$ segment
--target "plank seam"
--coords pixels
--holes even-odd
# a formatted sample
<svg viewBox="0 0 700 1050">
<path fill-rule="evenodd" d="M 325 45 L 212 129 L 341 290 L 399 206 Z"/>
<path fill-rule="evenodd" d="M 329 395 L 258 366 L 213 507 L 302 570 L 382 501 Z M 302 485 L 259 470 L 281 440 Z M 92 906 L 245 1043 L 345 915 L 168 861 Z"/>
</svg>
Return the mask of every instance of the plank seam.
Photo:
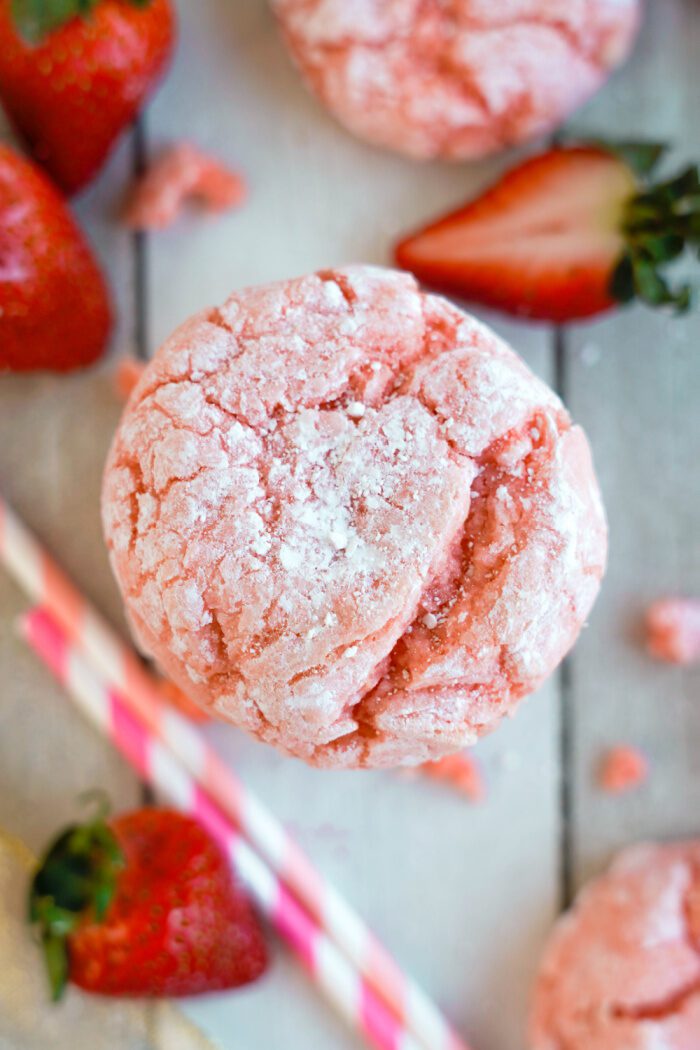
<svg viewBox="0 0 700 1050">
<path fill-rule="evenodd" d="M 560 705 L 559 736 L 559 903 L 562 911 L 568 909 L 574 899 L 574 855 L 573 798 L 574 794 L 573 767 L 574 733 L 572 711 L 572 669 L 571 658 L 567 656 L 558 670 Z M 554 381 L 556 391 L 566 404 L 569 381 L 566 330 L 558 326 L 553 333 L 554 363 Z"/>
<path fill-rule="evenodd" d="M 148 360 L 148 319 L 147 240 L 144 232 L 136 231 L 132 234 L 132 252 L 134 279 L 134 348 L 137 359 L 144 361 Z M 147 161 L 147 133 L 144 119 L 141 115 L 135 122 L 132 135 L 132 175 L 136 180 L 144 173 Z M 154 806 L 156 802 L 155 794 L 150 786 L 142 782 L 140 794 L 142 806 Z"/>
<path fill-rule="evenodd" d="M 135 298 L 134 307 L 134 343 L 136 357 L 140 360 L 149 360 L 148 336 L 149 329 L 148 290 L 148 246 L 147 235 L 140 231 L 135 231 L 132 236 Z M 132 162 L 132 171 L 134 178 L 140 178 L 146 169 L 148 154 L 146 121 L 141 115 L 135 123 L 132 138 L 133 147 Z"/>
</svg>

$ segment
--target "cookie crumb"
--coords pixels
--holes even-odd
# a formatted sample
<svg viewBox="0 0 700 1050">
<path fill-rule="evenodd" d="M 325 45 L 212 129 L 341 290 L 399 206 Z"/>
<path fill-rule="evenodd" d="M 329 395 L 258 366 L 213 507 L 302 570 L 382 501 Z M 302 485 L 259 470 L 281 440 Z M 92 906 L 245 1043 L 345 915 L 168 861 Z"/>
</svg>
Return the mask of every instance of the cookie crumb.
<svg viewBox="0 0 700 1050">
<path fill-rule="evenodd" d="M 610 794 L 621 794 L 635 789 L 640 786 L 649 778 L 649 764 L 645 755 L 638 749 L 630 745 L 619 745 L 610 749 L 606 754 L 601 765 L 599 775 L 599 786 L 606 792 Z"/>
<path fill-rule="evenodd" d="M 224 212 L 242 204 L 247 194 L 246 183 L 240 174 L 231 170 L 220 161 L 190 143 L 183 142 L 168 147 L 137 183 L 132 192 L 124 213 L 125 224 L 135 230 L 163 230 L 176 222 L 188 200 L 196 200 L 209 212 Z"/>
<path fill-rule="evenodd" d="M 419 771 L 424 775 L 432 779 L 443 781 L 449 784 L 475 804 L 482 803 L 486 798 L 486 786 L 481 768 L 476 759 L 463 753 L 458 753 L 420 766 Z"/>
<path fill-rule="evenodd" d="M 651 656 L 658 660 L 683 665 L 690 665 L 700 661 L 700 599 L 677 597 L 667 597 L 654 602 L 648 609 L 646 615 L 646 641 L 647 649 Z"/>
</svg>

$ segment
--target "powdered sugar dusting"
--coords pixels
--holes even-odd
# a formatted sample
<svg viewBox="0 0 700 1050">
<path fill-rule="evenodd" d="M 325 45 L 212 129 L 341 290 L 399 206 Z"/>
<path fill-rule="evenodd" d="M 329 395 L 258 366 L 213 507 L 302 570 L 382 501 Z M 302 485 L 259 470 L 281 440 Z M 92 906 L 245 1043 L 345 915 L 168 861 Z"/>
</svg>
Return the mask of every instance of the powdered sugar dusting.
<svg viewBox="0 0 700 1050">
<path fill-rule="evenodd" d="M 204 706 L 280 747 L 321 765 L 382 765 L 426 761 L 470 744 L 543 679 L 573 642 L 598 589 L 605 556 L 604 517 L 584 437 L 569 421 L 559 401 L 492 332 L 441 300 L 421 293 L 408 275 L 360 267 L 245 291 L 178 330 L 147 368 L 125 413 L 105 475 L 104 520 L 113 565 L 140 641 Z"/>
<path fill-rule="evenodd" d="M 555 127 L 600 86 L 609 71 L 625 57 L 633 41 L 639 21 L 639 0 L 351 0 L 272 0 L 287 41 L 307 81 L 340 121 L 361 137 L 418 157 L 475 157 Z"/>
<path fill-rule="evenodd" d="M 572 911 L 558 923 L 546 949 L 535 990 L 528 1043 L 532 1050 L 551 1050 L 555 1047 L 577 1050 L 690 1050 L 697 1045 L 700 1019 L 700 841 L 668 845 L 642 845 L 624 851 L 606 874 L 588 886 L 580 895 Z"/>
</svg>

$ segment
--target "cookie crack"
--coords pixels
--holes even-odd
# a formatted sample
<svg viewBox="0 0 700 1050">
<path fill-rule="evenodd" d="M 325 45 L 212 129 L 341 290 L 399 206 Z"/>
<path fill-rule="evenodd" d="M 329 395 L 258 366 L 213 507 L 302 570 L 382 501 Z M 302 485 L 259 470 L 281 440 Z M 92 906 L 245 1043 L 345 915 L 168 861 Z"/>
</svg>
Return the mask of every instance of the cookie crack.
<svg viewBox="0 0 700 1050">
<path fill-rule="evenodd" d="M 617 1020 L 650 1021 L 662 1021 L 667 1020 L 680 1014 L 690 999 L 700 995 L 700 977 L 661 1001 L 637 1005 L 614 1004 L 611 1011 L 613 1017 Z"/>
<path fill-rule="evenodd" d="M 459 575 L 440 603 L 431 610 L 437 621 L 436 628 L 449 612 L 460 595 L 473 586 L 473 579 L 470 575 L 473 559 L 474 540 L 471 534 L 470 525 L 479 509 L 479 503 L 493 498 L 499 487 L 507 483 L 501 475 L 496 476 L 488 488 L 482 488 L 485 469 L 494 456 L 499 445 L 508 436 L 508 432 L 497 436 L 475 461 L 479 469 L 472 483 L 468 512 L 459 531 L 462 562 Z M 407 640 L 415 630 L 423 629 L 424 601 L 435 581 L 434 576 L 427 580 L 416 606 L 415 613 L 408 627 L 381 662 L 386 667 L 378 682 L 358 698 L 350 710 L 351 715 L 366 734 L 373 731 L 373 713 L 367 709 L 379 688 L 388 688 L 390 692 L 410 690 L 410 683 L 403 678 L 403 669 Z M 527 547 L 528 537 L 521 537 L 515 547 L 501 553 L 489 569 L 489 575 L 497 579 L 509 562 Z M 484 693 L 478 683 L 463 681 L 450 681 L 450 688 L 456 693 L 473 692 Z M 509 666 L 509 653 L 504 645 L 497 652 L 497 664 L 502 677 Z M 572 427 L 567 418 L 561 414 L 553 419 L 558 439 Z M 533 447 L 509 468 L 508 477 L 517 477 L 518 471 L 536 451 Z M 538 410 L 531 415 L 524 425 L 524 430 L 529 431 L 540 419 L 542 411 Z M 445 690 L 442 686 L 420 685 L 420 691 L 425 694 Z M 510 701 L 525 687 L 513 680 Z"/>
<path fill-rule="evenodd" d="M 451 608 L 460 594 L 474 585 L 471 574 L 473 556 L 470 552 L 476 512 L 478 502 L 493 498 L 502 475 L 510 476 L 523 464 L 533 443 L 507 445 L 506 451 L 517 458 L 517 462 L 508 462 L 498 467 L 501 475 L 492 477 L 486 473 L 488 462 L 499 454 L 497 445 L 522 429 L 525 436 L 539 416 L 546 414 L 559 438 L 571 427 L 565 412 L 549 405 L 548 401 L 530 408 L 530 400 L 537 403 L 536 390 L 531 399 L 524 396 L 522 409 L 493 417 L 488 426 L 484 426 L 483 437 L 473 442 L 476 447 L 485 446 L 477 455 L 468 455 L 450 435 L 446 409 L 440 409 L 439 400 L 433 404 L 418 383 L 415 390 L 408 389 L 421 369 L 437 359 L 473 346 L 475 351 L 479 349 L 478 333 L 452 319 L 449 310 L 432 297 L 421 297 L 421 307 L 411 314 L 410 337 L 398 349 L 398 335 L 381 326 L 382 341 L 364 348 L 364 331 L 359 331 L 351 354 L 336 380 L 329 381 L 317 396 L 303 398 L 290 405 L 295 385 L 290 381 L 265 383 L 264 372 L 259 374 L 245 362 L 242 369 L 231 364 L 240 356 L 253 353 L 253 347 L 239 335 L 240 342 L 210 372 L 184 376 L 179 374 L 183 358 L 178 358 L 178 376 L 163 375 L 158 369 L 157 381 L 143 393 L 139 402 L 130 406 L 129 412 L 148 412 L 155 406 L 167 421 L 165 425 L 158 422 L 159 437 L 171 428 L 191 432 L 207 438 L 206 447 L 220 445 L 223 455 L 214 447 L 214 466 L 202 463 L 203 455 L 195 450 L 194 461 L 202 464 L 197 470 L 183 477 L 170 477 L 165 485 L 160 484 L 161 476 L 172 474 L 170 460 L 166 457 L 158 465 L 164 472 L 153 476 L 151 460 L 145 454 L 138 459 L 128 446 L 117 446 L 114 463 L 117 468 L 125 466 L 132 472 L 133 484 L 128 494 L 130 501 L 130 544 L 157 528 L 161 528 L 168 552 L 156 566 L 151 558 L 157 555 L 158 535 L 151 543 L 152 550 L 143 552 L 141 575 L 144 586 L 155 579 L 162 590 L 181 581 L 186 572 L 163 579 L 197 560 L 197 548 L 210 548 L 197 569 L 196 590 L 202 601 L 199 607 L 193 606 L 192 626 L 188 622 L 181 629 L 164 615 L 163 633 L 170 636 L 170 644 L 178 632 L 197 637 L 205 649 L 201 664 L 206 681 L 216 696 L 223 683 L 236 681 L 239 698 L 246 692 L 245 707 L 251 718 L 255 710 L 270 732 L 280 729 L 261 711 L 260 702 L 265 703 L 252 686 L 254 674 L 246 681 L 246 645 L 258 628 L 256 623 L 250 624 L 250 616 L 241 627 L 241 668 L 228 666 L 236 659 L 227 650 L 227 640 L 231 643 L 230 652 L 234 653 L 238 611 L 236 601 L 228 602 L 226 587 L 230 589 L 232 580 L 244 577 L 248 572 L 247 567 L 232 568 L 229 581 L 220 582 L 222 562 L 231 554 L 226 526 L 245 502 L 245 513 L 259 515 L 261 522 L 253 516 L 241 534 L 257 551 L 256 539 L 259 533 L 270 541 L 257 560 L 268 572 L 278 571 L 277 561 L 281 561 L 279 546 L 284 540 L 279 519 L 285 505 L 272 472 L 287 457 L 295 480 L 298 455 L 301 466 L 298 478 L 315 494 L 314 456 L 304 458 L 303 445 L 295 431 L 284 433 L 281 428 L 294 423 L 299 414 L 306 411 L 336 414 L 349 414 L 344 399 L 351 399 L 361 388 L 352 386 L 359 376 L 364 378 L 375 361 L 384 366 L 391 375 L 384 385 L 384 371 L 380 373 L 376 402 L 367 394 L 368 417 L 400 398 L 405 398 L 412 416 L 420 417 L 422 423 L 415 433 L 429 433 L 431 443 L 439 439 L 439 456 L 445 464 L 448 457 L 474 463 L 477 469 L 476 476 L 469 483 L 470 471 L 464 476 L 458 502 L 466 501 L 466 488 L 471 489 L 471 502 L 463 514 L 459 506 L 453 506 L 445 543 L 437 539 L 438 525 L 425 534 L 425 556 L 421 555 L 420 576 L 406 593 L 418 596 L 405 603 L 398 618 L 390 614 L 393 607 L 386 607 L 382 618 L 387 621 L 364 637 L 348 640 L 350 634 L 328 635 L 328 641 L 343 641 L 328 653 L 329 662 L 337 662 L 353 645 L 362 646 L 370 644 L 375 636 L 385 637 L 375 656 L 366 661 L 373 666 L 362 677 L 364 682 L 345 682 L 322 729 L 326 735 L 336 721 L 345 723 L 344 735 L 335 742 L 346 741 L 354 736 L 358 749 L 369 748 L 368 743 L 376 733 L 374 715 L 367 702 L 379 685 L 395 683 L 397 691 L 407 688 L 399 679 L 402 667 L 400 660 L 401 648 L 416 628 L 431 630 L 430 625 L 419 623 L 429 609 L 441 618 Z M 197 483 L 195 495 L 202 494 L 203 509 L 200 514 L 183 515 L 175 520 L 183 523 L 179 533 L 175 533 L 162 512 L 162 503 L 177 484 L 185 489 L 206 471 L 229 472 L 240 466 L 245 495 L 233 495 L 231 487 L 211 485 L 211 495 L 207 483 Z M 197 387 L 203 403 L 222 415 L 205 434 L 187 423 L 197 402 L 191 397 L 177 397 L 177 386 Z M 295 666 L 302 670 L 287 682 L 290 688 L 324 668 L 326 660 L 317 660 L 318 642 L 304 653 Z M 260 611 L 260 638 L 269 640 L 270 630 L 278 628 L 277 618 L 271 626 L 271 608 L 266 582 L 260 588 L 260 597 L 256 595 L 255 616 Z M 335 271 L 325 271 L 326 276 L 340 290 L 349 313 L 354 313 L 357 296 L 348 277 L 340 281 Z M 518 554 L 528 539 L 514 527 L 512 535 L 521 537 L 521 546 L 502 550 L 498 547 L 499 557 L 488 565 L 489 572 L 498 575 L 510 559 Z M 139 528 L 138 497 L 147 494 L 156 497 L 157 508 L 144 515 L 143 527 Z M 406 505 L 389 488 L 381 494 L 386 504 L 410 518 Z M 327 433 L 332 444 L 337 429 L 333 421 L 324 418 L 321 424 L 311 419 L 311 427 L 319 427 L 324 441 Z M 239 447 L 229 439 L 234 424 L 248 430 L 257 440 L 250 437 Z M 163 387 L 174 387 L 172 403 L 168 397 L 166 406 L 155 404 L 155 398 Z M 244 406 L 256 405 L 252 413 L 256 420 L 259 412 L 263 422 L 256 426 L 238 407 L 239 399 Z M 217 548 L 229 548 L 219 557 L 219 549 L 212 550 L 213 542 L 208 534 L 219 522 L 224 526 L 215 539 Z M 288 626 L 290 636 L 296 632 L 298 622 L 281 616 L 281 632 Z M 230 331 L 219 311 L 211 311 L 208 320 Z M 476 688 L 475 683 L 451 682 L 455 692 Z M 502 671 L 508 658 L 503 646 L 495 658 Z M 283 691 L 289 673 L 281 673 L 273 686 Z M 345 732 L 350 717 L 358 724 L 352 735 Z M 310 350 L 313 342 L 301 332 L 299 340 Z M 409 625 L 393 645 L 392 640 L 410 617 Z M 221 396 L 229 400 L 229 391 L 235 408 L 223 406 Z M 426 599 L 432 587 L 437 595 L 428 607 Z M 453 548 L 443 550 L 448 540 L 459 548 L 456 554 Z M 293 587 L 293 577 L 287 575 L 284 586 Z M 336 295 L 336 307 L 343 315 L 344 307 Z M 395 417 L 402 418 L 403 409 L 396 405 Z M 505 508 L 506 523 L 510 523 L 510 508 Z M 360 429 L 364 424 L 361 418 L 352 422 Z M 290 364 L 294 364 L 294 353 L 290 351 Z M 192 669 L 200 668 L 200 663 L 192 662 Z M 518 420 L 516 427 L 510 425 L 514 417 Z M 463 519 L 456 530 L 455 526 L 458 517 Z M 251 340 L 260 333 L 250 331 Z M 526 490 L 526 494 L 535 495 L 534 489 Z M 471 392 L 466 388 L 465 396 L 468 400 Z M 494 436 L 496 425 L 502 432 Z M 389 466 L 384 469 L 391 474 L 394 469 Z M 248 468 L 256 474 L 247 477 Z M 303 426 L 300 431 L 301 436 L 307 432 Z M 349 694 L 349 701 L 344 705 L 343 700 Z M 478 404 L 474 410 L 475 418 L 479 410 Z M 246 392 L 250 397 L 250 402 L 245 401 Z M 297 636 L 303 638 L 303 628 Z M 517 500 L 522 493 L 514 494 Z M 520 485 L 527 485 L 521 478 Z"/>
<path fill-rule="evenodd" d="M 673 992 L 658 1000 L 633 1004 L 613 1003 L 610 1008 L 611 1014 L 616 1020 L 631 1021 L 663 1021 L 671 1019 L 681 1013 L 689 1002 L 696 997 L 700 997 L 700 972 L 698 976 Z M 700 888 L 700 866 L 690 865 L 689 866 L 691 876 L 691 885 L 685 895 L 682 910 L 684 918 L 685 943 L 691 952 L 697 957 L 700 965 L 700 944 L 694 935 L 692 925 L 691 897 Z"/>
<path fill-rule="evenodd" d="M 599 59 L 594 47 L 586 47 L 585 38 L 578 34 L 573 27 L 565 21 L 554 17 L 550 18 L 516 17 L 505 20 L 487 21 L 468 14 L 461 18 L 460 28 L 471 27 L 488 30 L 510 29 L 522 27 L 529 28 L 547 28 L 552 30 L 566 42 L 571 50 L 580 57 L 585 59 L 601 69 L 606 68 L 604 62 Z"/>
</svg>

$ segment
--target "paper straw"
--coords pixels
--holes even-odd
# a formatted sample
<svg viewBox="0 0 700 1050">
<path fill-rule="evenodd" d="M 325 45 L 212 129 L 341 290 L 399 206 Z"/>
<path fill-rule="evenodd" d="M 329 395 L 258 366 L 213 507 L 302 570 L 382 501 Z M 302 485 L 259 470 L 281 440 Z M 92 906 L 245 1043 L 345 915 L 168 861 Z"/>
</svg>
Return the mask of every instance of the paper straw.
<svg viewBox="0 0 700 1050">
<path fill-rule="evenodd" d="M 101 680 L 46 609 L 36 608 L 20 620 L 20 633 L 69 694 L 78 707 L 131 764 L 141 778 L 178 808 L 196 818 L 221 845 L 259 907 L 343 1017 L 377 1050 L 420 1050 L 419 1045 L 402 1028 L 401 1024 L 314 921 L 246 842 L 238 831 L 190 774 L 130 710 L 118 693 Z"/>
<path fill-rule="evenodd" d="M 426 1050 L 469 1050 L 424 991 L 403 971 L 355 911 L 311 863 L 274 816 L 240 780 L 193 725 L 163 702 L 157 687 L 132 649 L 125 644 L 81 595 L 0 496 L 0 560 L 26 590 L 33 601 L 45 607 L 72 641 L 81 649 L 96 672 L 121 694 L 123 702 L 145 722 L 152 735 L 172 753 L 240 831 L 355 967 Z"/>
</svg>

